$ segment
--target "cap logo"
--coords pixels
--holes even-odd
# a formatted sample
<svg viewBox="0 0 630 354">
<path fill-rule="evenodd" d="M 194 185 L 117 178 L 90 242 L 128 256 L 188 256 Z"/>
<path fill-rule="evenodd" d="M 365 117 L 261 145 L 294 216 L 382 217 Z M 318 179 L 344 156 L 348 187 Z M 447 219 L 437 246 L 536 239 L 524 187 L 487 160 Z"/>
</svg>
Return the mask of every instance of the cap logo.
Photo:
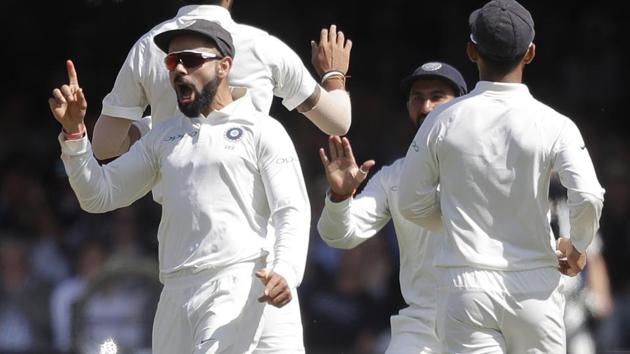
<svg viewBox="0 0 630 354">
<path fill-rule="evenodd" d="M 429 62 L 431 63 L 426 63 L 421 66 L 421 68 L 425 71 L 434 71 L 439 70 L 442 66 L 442 64 L 441 63 L 433 62 Z"/>
<path fill-rule="evenodd" d="M 227 130 L 225 136 L 228 140 L 233 141 L 239 141 L 243 134 L 243 130 L 241 128 L 237 127 L 234 127 Z"/>
</svg>

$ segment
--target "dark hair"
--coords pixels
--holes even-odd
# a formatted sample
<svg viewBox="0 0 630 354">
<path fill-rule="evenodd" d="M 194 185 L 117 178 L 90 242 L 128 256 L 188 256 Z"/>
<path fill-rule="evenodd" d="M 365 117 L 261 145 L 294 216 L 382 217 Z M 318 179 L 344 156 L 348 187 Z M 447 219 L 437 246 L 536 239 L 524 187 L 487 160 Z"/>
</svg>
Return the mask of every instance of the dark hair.
<svg viewBox="0 0 630 354">
<path fill-rule="evenodd" d="M 517 56 L 513 59 L 503 60 L 499 60 L 490 58 L 478 50 L 479 55 L 484 61 L 491 72 L 500 75 L 504 75 L 514 70 L 520 63 L 527 52 L 528 48 L 525 52 Z"/>
</svg>

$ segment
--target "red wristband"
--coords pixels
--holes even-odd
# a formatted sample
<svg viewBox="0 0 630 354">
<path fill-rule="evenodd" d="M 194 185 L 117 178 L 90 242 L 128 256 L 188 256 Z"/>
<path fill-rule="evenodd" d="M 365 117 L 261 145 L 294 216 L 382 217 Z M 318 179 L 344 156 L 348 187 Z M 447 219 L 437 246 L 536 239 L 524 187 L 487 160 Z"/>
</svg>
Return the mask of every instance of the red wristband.
<svg viewBox="0 0 630 354">
<path fill-rule="evenodd" d="M 86 130 L 85 125 L 81 124 L 80 127 L 79 132 L 75 133 L 70 133 L 66 132 L 66 130 L 62 128 L 62 131 L 66 140 L 78 140 L 82 138 L 86 132 Z"/>
</svg>

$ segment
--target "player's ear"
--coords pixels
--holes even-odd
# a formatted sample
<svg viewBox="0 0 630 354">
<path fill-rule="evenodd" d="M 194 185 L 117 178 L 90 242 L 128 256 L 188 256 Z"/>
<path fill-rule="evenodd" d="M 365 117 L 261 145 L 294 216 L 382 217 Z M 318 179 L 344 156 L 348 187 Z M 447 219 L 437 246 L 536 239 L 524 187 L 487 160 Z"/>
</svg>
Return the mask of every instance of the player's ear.
<svg viewBox="0 0 630 354">
<path fill-rule="evenodd" d="M 233 2 L 233 0 L 222 0 L 221 2 L 221 6 L 229 10 L 231 9 Z"/>
<path fill-rule="evenodd" d="M 476 45 L 470 41 L 469 42 L 468 40 L 466 49 L 467 55 L 470 61 L 475 63 L 479 60 L 479 56 Z"/>
<path fill-rule="evenodd" d="M 523 59 L 523 63 L 526 64 L 530 64 L 533 60 L 535 56 L 536 52 L 536 46 L 533 42 L 529 47 Z"/>
<path fill-rule="evenodd" d="M 225 78 L 227 77 L 232 65 L 232 58 L 230 57 L 224 57 L 219 61 L 218 66 L 218 74 L 220 78 Z"/>
</svg>

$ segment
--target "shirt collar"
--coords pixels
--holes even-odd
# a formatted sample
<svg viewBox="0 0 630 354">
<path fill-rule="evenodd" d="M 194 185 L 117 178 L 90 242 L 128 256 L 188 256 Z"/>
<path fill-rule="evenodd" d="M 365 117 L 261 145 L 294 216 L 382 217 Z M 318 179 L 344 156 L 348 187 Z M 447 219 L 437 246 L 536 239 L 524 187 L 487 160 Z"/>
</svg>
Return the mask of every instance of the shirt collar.
<svg viewBox="0 0 630 354">
<path fill-rule="evenodd" d="M 514 93 L 519 94 L 529 94 L 529 89 L 525 84 L 519 83 L 506 83 L 500 82 L 482 81 L 478 81 L 474 89 L 471 93 L 480 93 L 503 94 L 510 94 Z"/>
<path fill-rule="evenodd" d="M 180 8 L 177 13 L 177 17 L 186 16 L 190 16 L 198 18 L 206 18 L 217 22 L 223 26 L 227 24 L 231 25 L 235 23 L 234 22 L 228 9 L 221 6 L 215 5 L 188 5 Z"/>
<path fill-rule="evenodd" d="M 243 87 L 231 87 L 231 93 L 234 101 L 219 110 L 214 110 L 206 117 L 201 114 L 197 118 L 193 118 L 194 121 L 200 122 L 207 122 L 209 123 L 224 119 L 230 119 L 231 117 L 250 116 L 251 111 L 255 111 L 248 89 Z"/>
</svg>

